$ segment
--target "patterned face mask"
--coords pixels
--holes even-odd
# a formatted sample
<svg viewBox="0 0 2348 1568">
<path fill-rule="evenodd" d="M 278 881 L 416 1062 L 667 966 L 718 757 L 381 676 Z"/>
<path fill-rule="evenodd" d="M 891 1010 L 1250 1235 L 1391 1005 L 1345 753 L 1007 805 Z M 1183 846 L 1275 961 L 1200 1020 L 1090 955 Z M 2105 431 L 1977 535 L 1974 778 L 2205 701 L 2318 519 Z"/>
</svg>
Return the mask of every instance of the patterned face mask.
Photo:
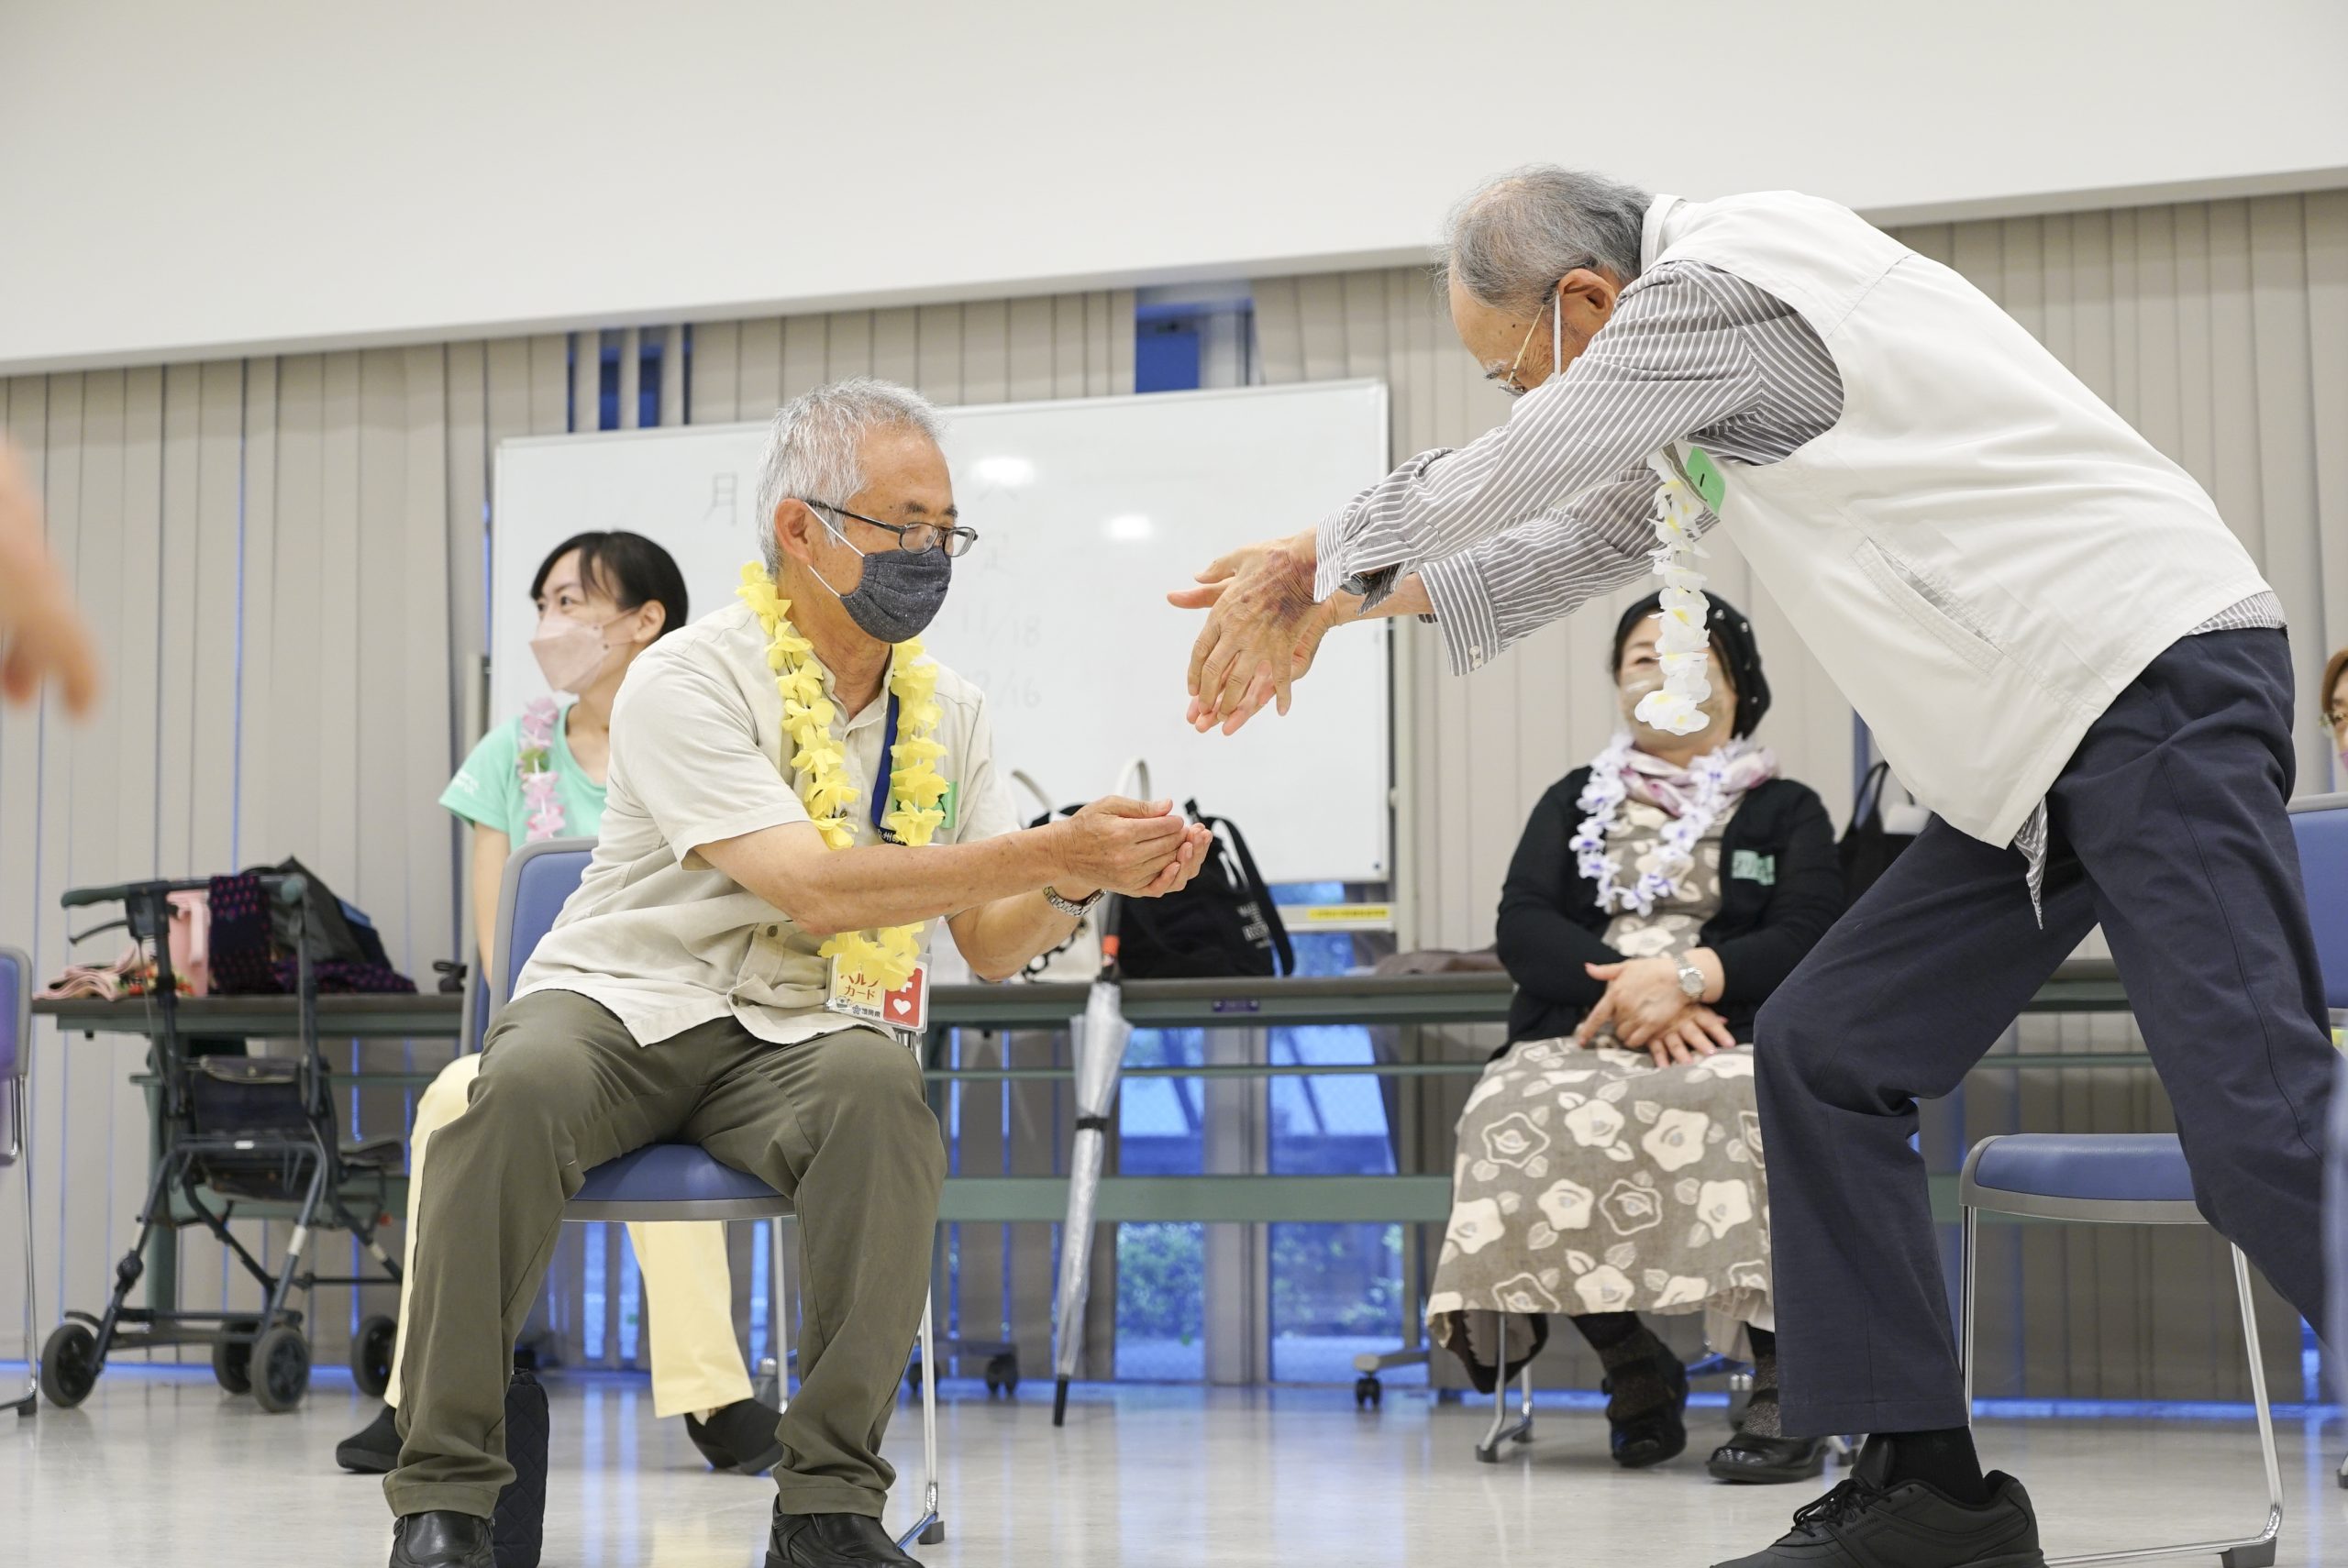
<svg viewBox="0 0 2348 1568">
<path fill-rule="evenodd" d="M 869 553 L 857 547 L 821 511 L 818 514 L 836 539 L 863 558 L 862 573 L 858 586 L 843 594 L 816 571 L 817 580 L 832 591 L 858 627 L 879 641 L 894 645 L 915 637 L 934 621 L 950 588 L 952 562 L 944 549 L 931 549 L 916 555 L 900 549 Z"/>
</svg>

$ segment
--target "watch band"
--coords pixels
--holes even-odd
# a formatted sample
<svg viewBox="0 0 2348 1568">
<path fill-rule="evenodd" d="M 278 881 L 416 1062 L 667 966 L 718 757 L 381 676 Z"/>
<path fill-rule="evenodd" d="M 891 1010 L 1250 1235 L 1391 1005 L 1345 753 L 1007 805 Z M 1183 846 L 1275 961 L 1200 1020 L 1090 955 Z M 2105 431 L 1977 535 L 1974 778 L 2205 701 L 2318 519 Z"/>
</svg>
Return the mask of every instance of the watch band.
<svg viewBox="0 0 2348 1568">
<path fill-rule="evenodd" d="M 1080 901 L 1069 900 L 1048 885 L 1042 889 L 1048 902 L 1056 911 L 1073 918 L 1081 918 L 1099 903 L 1104 895 L 1105 890 L 1097 889 L 1091 896 Z"/>
</svg>

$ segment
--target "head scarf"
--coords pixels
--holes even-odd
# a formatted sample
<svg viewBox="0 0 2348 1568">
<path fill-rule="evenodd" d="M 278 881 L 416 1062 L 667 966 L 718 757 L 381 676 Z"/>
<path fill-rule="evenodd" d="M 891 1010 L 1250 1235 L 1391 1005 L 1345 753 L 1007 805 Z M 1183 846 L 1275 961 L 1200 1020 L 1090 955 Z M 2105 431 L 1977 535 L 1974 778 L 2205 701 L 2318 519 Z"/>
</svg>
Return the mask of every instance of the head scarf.
<svg viewBox="0 0 2348 1568">
<path fill-rule="evenodd" d="M 1705 596 L 1710 605 L 1708 626 L 1710 640 L 1735 689 L 1736 708 L 1731 729 L 1732 737 L 1741 739 L 1752 735 L 1772 701 L 1751 623 L 1743 613 L 1721 596 L 1707 591 Z M 1649 595 L 1626 610 L 1614 630 L 1610 672 L 1619 671 L 1624 646 L 1636 625 L 1660 612 L 1660 593 Z"/>
</svg>

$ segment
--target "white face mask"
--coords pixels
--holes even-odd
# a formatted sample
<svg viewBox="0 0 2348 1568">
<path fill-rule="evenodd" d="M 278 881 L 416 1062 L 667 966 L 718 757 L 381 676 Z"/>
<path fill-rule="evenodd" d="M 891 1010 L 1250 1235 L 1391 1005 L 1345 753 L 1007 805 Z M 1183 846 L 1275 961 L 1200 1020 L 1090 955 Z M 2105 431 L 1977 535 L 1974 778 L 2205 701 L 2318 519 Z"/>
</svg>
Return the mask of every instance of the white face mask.
<svg viewBox="0 0 2348 1568">
<path fill-rule="evenodd" d="M 1690 737 L 1650 727 L 1634 717 L 1634 712 L 1642 698 L 1664 687 L 1664 676 L 1660 667 L 1649 665 L 1631 671 L 1619 679 L 1618 700 L 1623 724 L 1640 748 L 1656 745 L 1677 748 L 1695 740 L 1724 741 L 1734 719 L 1736 698 L 1716 667 L 1709 672 L 1710 694 L 1699 706 L 1709 721 L 1706 729 Z"/>
</svg>

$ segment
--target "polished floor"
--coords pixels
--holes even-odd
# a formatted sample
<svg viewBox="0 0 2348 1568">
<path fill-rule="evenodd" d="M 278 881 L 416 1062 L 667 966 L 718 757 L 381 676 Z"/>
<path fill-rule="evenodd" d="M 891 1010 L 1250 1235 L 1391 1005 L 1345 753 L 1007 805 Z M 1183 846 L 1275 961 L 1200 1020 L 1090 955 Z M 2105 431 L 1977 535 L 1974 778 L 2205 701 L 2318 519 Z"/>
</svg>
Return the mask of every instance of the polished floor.
<svg viewBox="0 0 2348 1568">
<path fill-rule="evenodd" d="M 1655 1473 L 1620 1474 L 1603 1456 L 1603 1420 L 1591 1411 L 1544 1409 L 1534 1444 L 1490 1467 L 1471 1458 L 1483 1412 L 1396 1393 L 1378 1415 L 1357 1415 L 1342 1391 L 1215 1392 L 1126 1386 L 1089 1391 L 1059 1432 L 1050 1428 L 1047 1387 L 1010 1404 L 949 1385 L 942 1421 L 949 1540 L 918 1554 L 934 1568 L 1196 1564 L 1423 1568 L 1709 1563 L 1771 1539 L 1811 1488 L 1730 1489 L 1709 1482 L 1693 1455 Z M 275 1417 L 221 1393 L 205 1370 L 110 1372 L 84 1408 L 0 1422 L 0 1563 L 255 1568 L 382 1563 L 389 1530 L 378 1483 L 337 1470 L 330 1448 L 373 1412 L 342 1380 L 322 1381 L 299 1412 Z M 770 1493 L 765 1482 L 708 1473 L 674 1421 L 655 1421 L 643 1384 L 611 1376 L 556 1383 L 547 1568 L 757 1568 Z M 2024 1475 L 2039 1502 L 2050 1554 L 2209 1538 L 2249 1528 L 2263 1512 L 2255 1445 L 2246 1420 L 1985 1422 L 1981 1440 L 1991 1461 Z M 2348 1564 L 2348 1498 L 2331 1474 L 2348 1435 L 2301 1420 L 2282 1430 L 2287 1507 L 2282 1568 Z M 918 1413 L 903 1406 L 892 1430 L 897 1463 L 918 1473 Z M 1708 1444 L 1722 1417 L 1716 1409 L 1692 1413 Z"/>
</svg>

